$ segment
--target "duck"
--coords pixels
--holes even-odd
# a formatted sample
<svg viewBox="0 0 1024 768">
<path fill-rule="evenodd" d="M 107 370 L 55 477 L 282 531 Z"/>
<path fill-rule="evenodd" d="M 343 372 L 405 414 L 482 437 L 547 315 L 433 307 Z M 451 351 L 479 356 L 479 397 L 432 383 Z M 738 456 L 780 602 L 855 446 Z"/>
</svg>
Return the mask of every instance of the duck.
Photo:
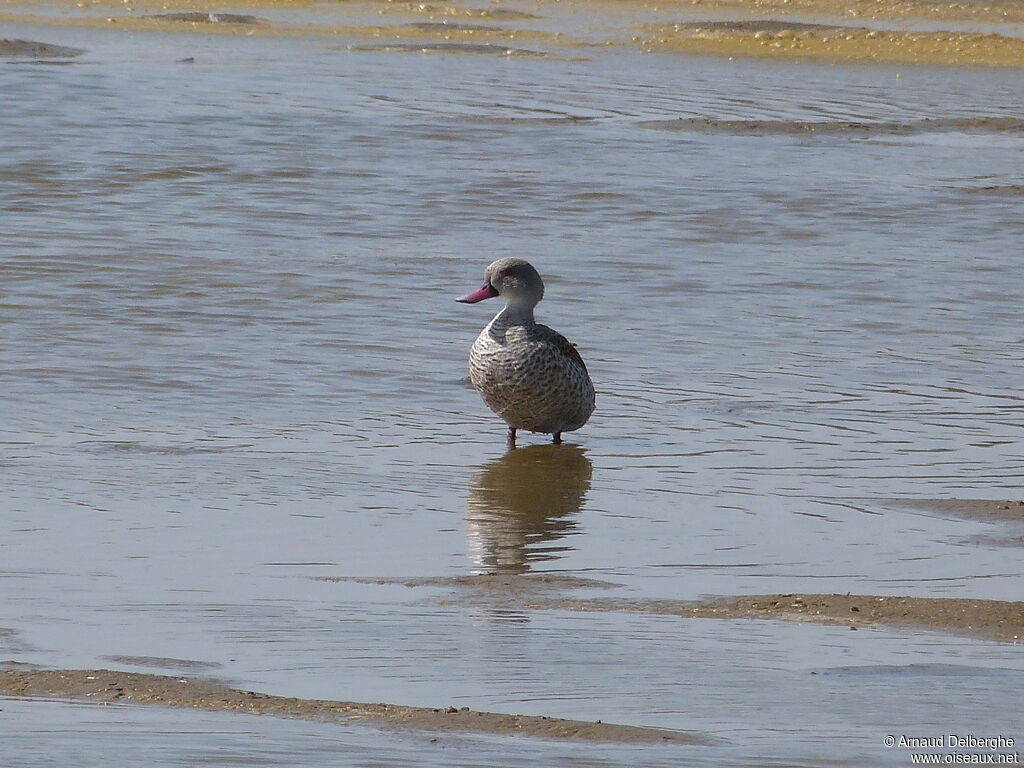
<svg viewBox="0 0 1024 768">
<path fill-rule="evenodd" d="M 544 283 L 538 271 L 526 260 L 511 257 L 496 260 L 486 268 L 483 287 L 456 299 L 460 303 L 474 304 L 495 297 L 505 299 L 505 306 L 482 331 L 472 345 L 469 358 L 470 381 L 488 407 L 508 424 L 508 447 L 515 448 L 517 430 L 552 435 L 552 443 L 561 443 L 563 433 L 578 430 L 588 422 L 595 408 L 595 389 L 587 368 L 575 345 L 558 332 L 534 320 L 534 309 L 544 296 Z"/>
</svg>

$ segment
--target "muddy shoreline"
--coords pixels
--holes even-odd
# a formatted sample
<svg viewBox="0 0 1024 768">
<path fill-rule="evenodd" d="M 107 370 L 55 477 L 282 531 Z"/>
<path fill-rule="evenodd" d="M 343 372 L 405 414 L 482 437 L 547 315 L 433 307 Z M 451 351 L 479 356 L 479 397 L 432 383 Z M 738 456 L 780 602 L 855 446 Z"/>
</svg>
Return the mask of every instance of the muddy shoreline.
<svg viewBox="0 0 1024 768">
<path fill-rule="evenodd" d="M 438 732 L 467 732 L 506 735 L 521 735 L 547 739 L 580 740 L 596 742 L 706 744 L 711 741 L 701 734 L 635 726 L 524 715 L 484 712 L 452 707 L 426 708 L 397 705 L 302 699 L 272 695 L 237 689 L 199 678 L 136 673 L 111 670 L 33 669 L 0 669 L 0 695 L 23 697 L 55 697 L 103 703 L 140 703 L 212 711 L 238 712 L 343 724 L 361 723 L 381 727 L 399 727 Z"/>
<path fill-rule="evenodd" d="M 898 596 L 793 593 L 722 598 L 698 602 L 666 600 L 647 600 L 635 601 L 608 599 L 577 600 L 567 599 L 535 599 L 525 602 L 521 608 L 537 610 L 542 609 L 638 613 L 696 618 L 739 619 L 772 619 L 848 626 L 852 629 L 869 628 L 927 630 L 1014 643 L 1024 641 L 1024 602 L 953 598 L 929 598 Z"/>
<path fill-rule="evenodd" d="M 1024 68 L 1024 38 L 1016 25 L 1024 23 L 1024 8 L 1015 3 L 937 3 L 926 0 L 851 0 L 678 0 L 609 4 L 594 0 L 555 3 L 548 0 L 507 0 L 486 4 L 451 5 L 360 0 L 329 6 L 281 0 L 245 0 L 227 5 L 209 0 L 124 0 L 50 0 L 45 3 L 9 2 L 0 7 L 0 22 L 69 27 L 90 27 L 125 32 L 152 32 L 291 37 L 331 40 L 364 51 L 494 54 L 496 49 L 507 49 L 510 55 L 576 58 L 590 49 L 612 47 L 647 52 L 762 58 L 815 59 L 831 61 Z"/>
<path fill-rule="evenodd" d="M 696 618 L 741 619 L 758 618 L 846 625 L 853 629 L 872 627 L 936 631 L 1013 643 L 1024 641 L 1024 602 L 964 598 L 839 594 L 790 593 L 738 596 L 717 596 L 702 600 L 638 600 L 565 596 L 565 591 L 579 589 L 602 590 L 620 586 L 609 582 L 563 574 L 491 574 L 443 578 L 365 579 L 354 577 L 317 577 L 321 580 L 403 585 L 411 588 L 432 587 L 448 588 L 452 594 L 438 599 L 443 604 L 484 603 L 521 611 L 552 610 L 641 613 Z M 912 499 L 888 498 L 860 502 L 884 509 L 912 511 L 940 517 L 975 521 L 988 525 L 1008 526 L 1015 532 L 1024 521 L 1024 500 L 989 499 Z M 984 539 L 1000 546 L 1020 546 L 1024 538 L 1013 536 L 1000 539 Z"/>
<path fill-rule="evenodd" d="M 761 595 L 715 597 L 704 600 L 634 600 L 615 598 L 575 598 L 556 593 L 561 589 L 606 589 L 616 585 L 600 581 L 540 574 L 514 576 L 505 575 L 410 579 L 353 579 L 318 577 L 325 581 L 359 581 L 363 583 L 398 584 L 408 587 L 448 587 L 454 594 L 436 600 L 445 605 L 485 604 L 518 611 L 557 610 L 588 612 L 615 612 L 678 616 L 684 618 L 738 619 L 758 618 L 846 625 L 851 627 L 906 628 L 982 638 L 1014 643 L 1024 641 L 1024 602 L 963 598 L 926 597 L 849 594 L 784 593 Z"/>
<path fill-rule="evenodd" d="M 1004 523 L 1024 523 L 1024 500 L 972 499 L 892 499 L 887 502 L 896 508 L 918 510 L 938 516 L 957 519 Z M 977 191 L 1000 191 L 998 187 L 982 187 Z M 1023 124 L 1013 130 L 1024 130 Z"/>
<path fill-rule="evenodd" d="M 998 34 L 964 30 L 912 31 L 860 26 L 810 24 L 772 19 L 754 21 L 738 21 L 687 22 L 645 27 L 646 35 L 640 40 L 644 50 L 651 52 L 704 54 L 733 57 L 778 58 L 904 64 L 1004 67 L 1024 67 L 1024 39 Z"/>
</svg>

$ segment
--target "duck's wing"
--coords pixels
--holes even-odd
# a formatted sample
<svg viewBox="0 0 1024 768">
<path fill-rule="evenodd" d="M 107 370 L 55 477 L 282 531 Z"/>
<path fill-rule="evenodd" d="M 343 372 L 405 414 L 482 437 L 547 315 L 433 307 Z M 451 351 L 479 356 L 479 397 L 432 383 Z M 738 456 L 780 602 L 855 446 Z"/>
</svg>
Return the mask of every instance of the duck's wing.
<svg viewBox="0 0 1024 768">
<path fill-rule="evenodd" d="M 577 364 L 589 375 L 587 368 L 583 359 L 574 344 L 561 334 L 546 326 L 540 326 L 546 331 L 550 341 L 560 353 L 564 355 Z"/>
</svg>

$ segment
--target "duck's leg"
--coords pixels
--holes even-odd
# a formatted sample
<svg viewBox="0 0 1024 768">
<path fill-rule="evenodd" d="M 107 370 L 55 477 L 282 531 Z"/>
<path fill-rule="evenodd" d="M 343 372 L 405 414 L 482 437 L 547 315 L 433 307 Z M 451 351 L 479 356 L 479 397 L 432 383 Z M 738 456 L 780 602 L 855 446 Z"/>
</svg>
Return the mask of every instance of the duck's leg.
<svg viewBox="0 0 1024 768">
<path fill-rule="evenodd" d="M 553 444 L 561 444 L 562 440 L 561 439 L 561 432 L 557 432 L 553 434 Z"/>
<path fill-rule="evenodd" d="M 507 435 L 507 442 L 508 448 L 512 449 L 516 447 L 516 429 L 510 426 Z"/>
</svg>

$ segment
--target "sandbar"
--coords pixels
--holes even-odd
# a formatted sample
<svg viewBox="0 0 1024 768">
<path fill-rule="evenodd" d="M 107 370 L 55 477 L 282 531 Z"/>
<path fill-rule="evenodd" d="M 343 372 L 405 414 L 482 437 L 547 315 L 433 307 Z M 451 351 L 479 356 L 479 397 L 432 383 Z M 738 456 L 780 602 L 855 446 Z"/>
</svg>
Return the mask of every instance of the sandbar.
<svg viewBox="0 0 1024 768">
<path fill-rule="evenodd" d="M 814 24 L 764 19 L 752 21 L 702 21 L 644 26 L 645 34 L 638 41 L 648 51 L 690 53 L 767 58 L 805 58 L 837 61 L 1001 67 L 1024 67 L 1024 39 L 1000 34 L 961 30 L 917 31 L 872 28 L 861 26 Z"/>
<path fill-rule="evenodd" d="M 372 41 L 380 52 L 493 53 L 504 48 L 509 54 L 566 58 L 574 51 L 606 47 L 658 53 L 904 64 L 1003 67 L 1024 67 L 1024 5 L 1006 0 L 979 2 L 938 2 L 931 0 L 591 0 L 496 0 L 488 4 L 431 3 L 360 0 L 329 4 L 301 0 L 133 0 L 8 0 L 0 4 L 0 22 L 104 28 L 108 30 L 315 38 L 362 48 Z"/>
<path fill-rule="evenodd" d="M 284 697 L 233 688 L 202 678 L 135 673 L 111 670 L 27 669 L 22 665 L 8 665 L 16 668 L 0 670 L 0 695 L 24 697 L 55 697 L 105 703 L 134 703 L 212 711 L 226 711 L 346 724 L 361 723 L 381 727 L 403 727 L 435 732 L 464 732 L 529 736 L 548 739 L 569 739 L 601 742 L 707 744 L 711 741 L 703 734 L 645 727 L 535 716 L 474 711 L 467 708 L 446 707 L 430 708 Z"/>
<path fill-rule="evenodd" d="M 923 511 L 944 517 L 991 522 L 1024 523 L 1024 500 L 971 499 L 949 498 L 940 499 L 893 499 L 888 501 L 893 506 Z M 1023 189 L 1018 185 L 1000 185 L 974 188 L 971 191 L 996 193 L 1000 192 L 1020 194 Z M 1024 129 L 1023 125 L 1018 130 Z"/>
<path fill-rule="evenodd" d="M 614 611 L 678 616 L 688 618 L 743 619 L 757 618 L 845 625 L 853 629 L 876 627 L 937 631 L 1014 643 L 1024 641 L 1024 602 L 960 598 L 942 598 L 870 595 L 793 593 L 716 598 L 702 601 L 589 599 L 533 599 L 520 606 L 525 609 L 551 609 L 585 611 Z"/>
</svg>

